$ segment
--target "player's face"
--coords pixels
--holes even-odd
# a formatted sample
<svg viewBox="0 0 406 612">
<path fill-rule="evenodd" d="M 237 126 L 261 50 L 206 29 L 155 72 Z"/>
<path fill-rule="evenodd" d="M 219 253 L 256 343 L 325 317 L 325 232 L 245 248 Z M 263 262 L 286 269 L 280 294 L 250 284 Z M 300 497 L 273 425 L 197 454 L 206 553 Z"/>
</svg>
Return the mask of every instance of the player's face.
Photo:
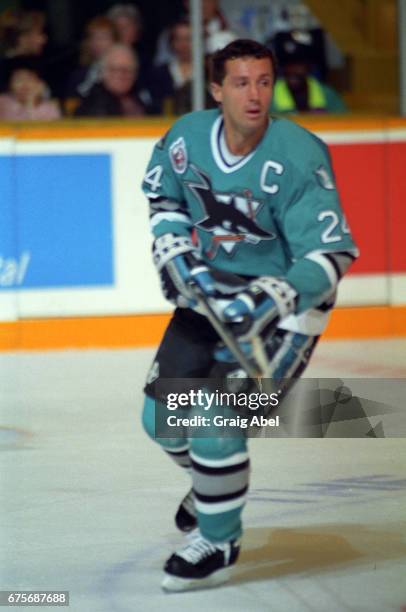
<svg viewBox="0 0 406 612">
<path fill-rule="evenodd" d="M 249 133 L 263 128 L 267 125 L 269 108 L 271 101 L 273 89 L 273 73 L 270 58 L 261 58 L 246 57 L 226 61 L 226 75 L 221 85 L 212 83 L 212 93 L 215 100 L 222 105 L 223 114 L 226 123 L 240 131 Z"/>
</svg>

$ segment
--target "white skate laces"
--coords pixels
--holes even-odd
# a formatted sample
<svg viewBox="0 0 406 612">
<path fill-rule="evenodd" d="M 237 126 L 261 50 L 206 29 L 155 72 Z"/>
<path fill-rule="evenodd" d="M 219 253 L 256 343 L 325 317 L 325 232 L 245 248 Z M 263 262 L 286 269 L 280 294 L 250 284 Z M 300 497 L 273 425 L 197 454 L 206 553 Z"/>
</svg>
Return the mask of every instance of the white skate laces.
<svg viewBox="0 0 406 612">
<path fill-rule="evenodd" d="M 188 544 L 175 553 L 186 561 L 195 565 L 209 556 L 215 553 L 218 546 L 204 538 L 201 535 L 198 529 L 196 529 L 187 536 Z"/>
</svg>

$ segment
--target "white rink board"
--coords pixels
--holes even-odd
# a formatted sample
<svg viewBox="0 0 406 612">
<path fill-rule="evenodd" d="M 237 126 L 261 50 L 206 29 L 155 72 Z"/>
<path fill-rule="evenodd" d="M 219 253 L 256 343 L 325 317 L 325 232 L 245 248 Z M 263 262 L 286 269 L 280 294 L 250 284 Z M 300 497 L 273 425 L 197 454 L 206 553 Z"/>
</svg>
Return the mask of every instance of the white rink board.
<svg viewBox="0 0 406 612">
<path fill-rule="evenodd" d="M 24 318 L 118 315 L 167 312 L 171 309 L 161 296 L 158 279 L 151 260 L 151 238 L 149 229 L 147 203 L 140 187 L 147 163 L 156 139 L 150 138 L 89 139 L 13 141 L 9 139 L 0 139 L 0 151 L 10 153 L 14 146 L 15 153 L 21 156 L 62 155 L 104 153 L 111 158 L 111 202 L 112 210 L 114 281 L 110 286 L 34 288 L 18 290 L 17 294 L 13 291 L 0 291 L 0 320 Z M 404 289 L 405 275 L 398 275 L 389 281 L 386 275 L 367 275 L 349 276 L 343 280 L 339 294 L 339 305 L 384 305 L 390 302 L 390 289 L 393 303 L 401 303 L 405 301 Z M 396 290 L 399 282 L 403 286 L 401 291 Z"/>
</svg>

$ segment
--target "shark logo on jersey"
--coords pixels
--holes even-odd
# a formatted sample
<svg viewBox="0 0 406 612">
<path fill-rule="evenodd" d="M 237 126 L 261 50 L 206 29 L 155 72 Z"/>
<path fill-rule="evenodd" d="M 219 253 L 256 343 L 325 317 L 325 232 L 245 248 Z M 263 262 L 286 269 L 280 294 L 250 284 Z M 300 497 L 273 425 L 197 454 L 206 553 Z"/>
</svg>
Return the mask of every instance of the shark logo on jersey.
<svg viewBox="0 0 406 612">
<path fill-rule="evenodd" d="M 199 182 L 186 181 L 186 185 L 198 199 L 206 215 L 203 219 L 195 224 L 198 228 L 212 233 L 212 243 L 210 248 L 205 253 L 211 260 L 215 257 L 220 247 L 225 250 L 228 255 L 232 255 L 238 243 L 242 242 L 256 244 L 263 240 L 268 240 L 276 238 L 274 234 L 262 228 L 256 221 L 256 217 L 263 204 L 252 199 L 252 193 L 245 189 L 242 194 L 226 193 L 217 193 L 213 191 L 209 178 L 195 166 L 191 164 L 191 168 L 199 178 Z"/>
<path fill-rule="evenodd" d="M 187 153 L 186 146 L 183 136 L 174 141 L 169 148 L 169 155 L 172 166 L 174 171 L 179 174 L 183 174 L 186 170 L 187 166 Z"/>
<path fill-rule="evenodd" d="M 327 170 L 323 165 L 320 165 L 315 172 L 317 178 L 320 184 L 324 189 L 329 190 L 335 190 L 335 185 L 333 180 Z"/>
</svg>

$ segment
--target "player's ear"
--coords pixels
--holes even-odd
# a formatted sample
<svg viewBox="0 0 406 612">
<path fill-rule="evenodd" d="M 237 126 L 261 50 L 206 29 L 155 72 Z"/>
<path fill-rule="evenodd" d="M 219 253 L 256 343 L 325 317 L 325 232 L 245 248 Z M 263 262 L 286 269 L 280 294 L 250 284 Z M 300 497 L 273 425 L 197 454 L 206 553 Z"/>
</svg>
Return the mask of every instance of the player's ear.
<svg viewBox="0 0 406 612">
<path fill-rule="evenodd" d="M 222 89 L 221 87 L 218 83 L 212 82 L 210 84 L 210 91 L 212 96 L 217 103 L 222 103 Z"/>
</svg>

